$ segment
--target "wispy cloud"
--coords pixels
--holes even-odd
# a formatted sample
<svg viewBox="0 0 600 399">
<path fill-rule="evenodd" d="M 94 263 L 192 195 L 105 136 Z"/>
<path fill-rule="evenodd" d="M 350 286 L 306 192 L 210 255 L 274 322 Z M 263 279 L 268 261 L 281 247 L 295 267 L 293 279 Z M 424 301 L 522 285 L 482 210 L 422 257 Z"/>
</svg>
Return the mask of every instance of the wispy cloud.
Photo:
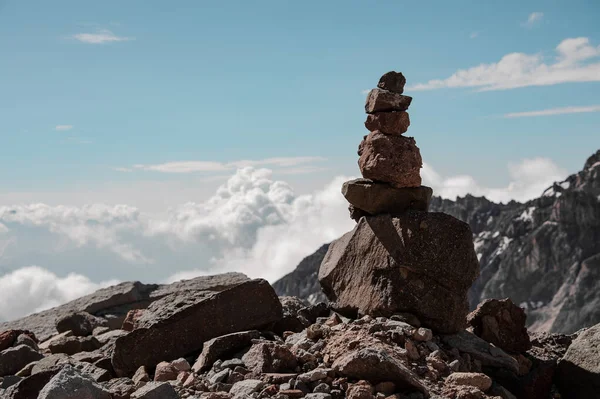
<svg viewBox="0 0 600 399">
<path fill-rule="evenodd" d="M 81 137 L 67 137 L 66 140 L 73 143 L 84 145 L 93 144 L 93 141 L 89 139 Z"/>
<path fill-rule="evenodd" d="M 470 38 L 473 39 L 477 38 L 479 36 L 479 32 L 473 32 L 470 34 Z"/>
<path fill-rule="evenodd" d="M 57 125 L 56 127 L 55 125 L 55 130 L 58 131 L 67 131 L 73 129 L 73 125 Z"/>
<path fill-rule="evenodd" d="M 577 107 L 573 106 L 535 111 L 521 112 L 513 113 L 509 113 L 504 115 L 505 118 L 533 117 L 540 116 L 546 116 L 566 114 L 583 113 L 600 112 L 600 105 L 593 105 L 591 106 L 581 106 Z"/>
<path fill-rule="evenodd" d="M 118 36 L 109 30 L 102 29 L 92 33 L 79 33 L 72 36 L 72 38 L 84 43 L 93 44 L 102 44 L 114 42 L 118 42 L 134 40 L 136 39 L 133 37 L 126 37 Z"/>
<path fill-rule="evenodd" d="M 543 12 L 534 12 L 529 15 L 529 16 L 526 22 L 525 21 L 522 25 L 528 28 L 531 28 L 543 20 L 544 14 Z"/>
<path fill-rule="evenodd" d="M 176 173 L 181 174 L 185 173 L 208 172 L 224 172 L 246 167 L 255 167 L 290 168 L 315 162 L 320 162 L 327 159 L 320 157 L 279 157 L 277 158 L 269 158 L 261 160 L 241 160 L 229 162 L 199 161 L 181 161 L 169 162 L 158 164 L 136 164 L 131 167 L 123 168 L 114 168 L 115 171 L 128 172 L 135 170 L 152 171 L 166 173 Z M 296 171 L 303 170 L 307 173 L 316 171 L 321 169 L 311 168 L 296 169 Z"/>
<path fill-rule="evenodd" d="M 555 49 L 555 56 L 553 62 L 545 62 L 542 54 L 511 53 L 503 56 L 498 63 L 482 64 L 466 69 L 459 70 L 446 79 L 438 79 L 414 85 L 408 89 L 412 90 L 429 90 L 447 88 L 474 87 L 482 91 L 511 89 L 530 86 L 543 86 L 574 82 L 585 82 L 600 81 L 600 61 L 596 58 L 600 57 L 600 46 L 593 46 L 587 37 L 564 39 Z"/>
</svg>

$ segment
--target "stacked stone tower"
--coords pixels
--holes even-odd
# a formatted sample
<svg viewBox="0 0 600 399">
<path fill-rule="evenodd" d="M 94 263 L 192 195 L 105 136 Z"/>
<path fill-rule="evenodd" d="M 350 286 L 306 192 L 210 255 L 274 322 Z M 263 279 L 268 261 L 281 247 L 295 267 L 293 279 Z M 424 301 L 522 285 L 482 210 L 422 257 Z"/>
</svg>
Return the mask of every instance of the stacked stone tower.
<svg viewBox="0 0 600 399">
<path fill-rule="evenodd" d="M 399 314 L 418 319 L 423 325 L 441 333 L 454 333 L 465 327 L 468 310 L 467 293 L 479 273 L 479 263 L 474 250 L 470 226 L 447 214 L 427 212 L 432 193 L 432 189 L 421 185 L 420 169 L 423 165 L 420 152 L 413 138 L 404 136 L 410 124 L 407 110 L 413 98 L 402 94 L 406 80 L 401 73 L 389 72 L 382 76 L 377 87 L 368 94 L 365 108 L 368 115 L 365 125 L 370 132 L 359 145 L 359 165 L 363 178 L 344 183 L 342 192 L 350 204 L 351 217 L 357 221 L 355 228 L 331 244 L 319 270 L 319 280 L 324 293 L 339 312 L 351 317 L 363 314 L 388 317 Z"/>
<path fill-rule="evenodd" d="M 421 155 L 414 138 L 404 136 L 410 124 L 409 114 L 406 112 L 413 98 L 403 95 L 406 80 L 401 72 L 388 72 L 382 76 L 376 88 L 370 91 L 364 108 L 368 115 L 364 125 L 370 132 L 359 145 L 359 167 L 363 178 L 347 182 L 343 185 L 342 192 L 350 204 L 349 209 L 352 218 L 358 221 L 361 216 L 385 214 L 398 215 L 408 210 L 428 211 L 433 189 L 421 185 L 420 169 L 422 165 Z"/>
</svg>

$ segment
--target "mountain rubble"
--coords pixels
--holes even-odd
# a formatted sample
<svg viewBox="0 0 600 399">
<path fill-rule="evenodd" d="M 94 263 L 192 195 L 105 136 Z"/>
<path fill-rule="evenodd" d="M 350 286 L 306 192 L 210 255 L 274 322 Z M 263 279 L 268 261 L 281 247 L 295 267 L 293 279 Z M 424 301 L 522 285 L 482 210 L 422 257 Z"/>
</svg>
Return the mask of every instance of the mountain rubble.
<svg viewBox="0 0 600 399">
<path fill-rule="evenodd" d="M 403 209 L 355 208 L 362 214 L 353 230 L 328 247 L 318 278 L 331 302 L 310 304 L 297 297 L 279 297 L 266 281 L 234 273 L 196 278 L 163 286 L 123 283 L 53 309 L 0 325 L 0 397 L 8 399 L 240 399 L 244 398 L 309 399 L 558 399 L 599 398 L 600 325 L 572 335 L 528 333 L 524 310 L 509 300 L 489 299 L 468 315 L 467 293 L 479 272 L 470 226 L 446 214 L 427 212 L 421 193 Z M 377 155 L 379 144 L 365 143 L 363 154 L 369 154 L 363 165 L 382 180 L 366 182 L 391 190 L 420 189 L 420 156 L 412 139 L 402 145 L 411 155 L 388 162 Z M 378 89 L 367 98 L 367 112 L 405 112 L 411 99 L 401 95 L 405 81 L 403 75 L 392 71 L 381 78 Z M 385 131 L 406 132 L 408 115 L 369 117 L 369 126 L 379 123 Z M 409 164 L 402 177 L 388 182 L 386 174 L 405 164 Z"/>
</svg>

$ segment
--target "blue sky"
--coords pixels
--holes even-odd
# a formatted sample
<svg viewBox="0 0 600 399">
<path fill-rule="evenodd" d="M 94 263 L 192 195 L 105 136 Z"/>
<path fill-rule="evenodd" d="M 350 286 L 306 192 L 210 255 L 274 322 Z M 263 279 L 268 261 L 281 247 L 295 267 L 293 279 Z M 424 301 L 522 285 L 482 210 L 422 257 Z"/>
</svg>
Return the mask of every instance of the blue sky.
<svg viewBox="0 0 600 399">
<path fill-rule="evenodd" d="M 501 3 L 474 1 L 416 3 L 395 1 L 259 2 L 153 1 L 53 1 L 0 1 L 0 89 L 1 139 L 0 176 L 4 190 L 68 190 L 106 183 L 190 178 L 186 176 L 139 171 L 127 174 L 113 169 L 181 161 L 230 161 L 279 157 L 324 157 L 328 175 L 357 173 L 355 150 L 364 133 L 363 91 L 374 87 L 380 75 L 389 70 L 403 71 L 410 85 L 449 77 L 458 70 L 499 61 L 504 55 L 515 52 L 541 56 L 546 63 L 554 62 L 556 46 L 565 39 L 585 37 L 595 49 L 600 45 L 600 4 L 594 1 L 510 1 Z M 505 114 L 568 107 L 600 106 L 600 76 L 595 82 L 560 83 L 543 86 L 479 92 L 477 86 L 405 92 L 413 97 L 410 134 L 415 136 L 425 161 L 446 174 L 467 174 L 490 185 L 507 184 L 506 163 L 533 157 L 548 157 L 570 173 L 579 169 L 587 155 L 600 146 L 600 112 L 504 119 Z M 72 126 L 69 130 L 54 130 L 59 125 Z M 585 63 L 600 63 L 593 57 Z"/>
<path fill-rule="evenodd" d="M 241 1 L 60 1 L 0 0 L 0 321 L 59 304 L 118 280 L 160 282 L 233 270 L 273 280 L 292 270 L 303 257 L 353 228 L 340 188 L 343 181 L 358 174 L 356 149 L 366 131 L 363 124 L 365 94 L 387 70 L 403 71 L 408 81 L 406 94 L 413 96 L 409 134 L 415 137 L 424 159 L 423 180 L 437 194 L 450 198 L 471 193 L 502 201 L 537 198 L 547 186 L 581 169 L 587 157 L 600 147 L 600 4 L 596 0 L 534 1 Z"/>
</svg>

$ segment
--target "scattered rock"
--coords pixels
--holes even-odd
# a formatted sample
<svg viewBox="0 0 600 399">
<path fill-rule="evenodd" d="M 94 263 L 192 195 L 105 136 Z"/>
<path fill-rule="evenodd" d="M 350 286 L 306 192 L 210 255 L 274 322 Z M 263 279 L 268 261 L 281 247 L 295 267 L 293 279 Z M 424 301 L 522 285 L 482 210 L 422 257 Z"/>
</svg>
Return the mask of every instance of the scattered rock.
<svg viewBox="0 0 600 399">
<path fill-rule="evenodd" d="M 38 341 L 35 336 L 32 332 L 24 330 L 9 330 L 0 332 L 0 352 L 15 345 L 18 339 L 21 335 L 25 335 L 32 339 L 36 344 Z"/>
<path fill-rule="evenodd" d="M 252 345 L 252 340 L 260 338 L 260 333 L 255 330 L 252 331 L 245 331 L 233 333 L 214 338 L 208 341 L 203 344 L 202 352 L 195 363 L 192 368 L 196 372 L 208 371 L 214 362 L 220 359 L 223 360 L 238 351 L 244 348 Z"/>
<path fill-rule="evenodd" d="M 519 369 L 518 361 L 500 349 L 492 346 L 487 342 L 467 331 L 464 330 L 454 335 L 443 336 L 442 339 L 446 344 L 463 352 L 467 353 L 474 358 L 481 361 L 482 365 L 499 368 L 505 368 L 517 374 Z"/>
<path fill-rule="evenodd" d="M 6 349 L 0 352 L 0 377 L 15 374 L 30 363 L 42 359 L 44 356 L 29 346 L 21 344 L 17 346 Z"/>
<path fill-rule="evenodd" d="M 149 382 L 141 388 L 137 390 L 131 395 L 131 399 L 178 399 L 179 397 L 177 393 L 173 387 L 167 382 Z"/>
<path fill-rule="evenodd" d="M 461 385 L 471 386 L 477 388 L 482 391 L 488 391 L 492 385 L 492 380 L 487 375 L 480 373 L 473 373 L 459 372 L 457 373 L 453 373 L 448 376 L 446 380 L 446 384 Z"/>
<path fill-rule="evenodd" d="M 389 354 L 383 351 L 370 348 L 365 348 L 360 350 L 351 352 L 339 358 L 333 363 L 332 367 L 343 376 L 370 381 L 376 383 L 390 381 L 395 383 L 399 386 L 417 389 L 422 392 L 426 392 L 425 388 L 419 380 L 417 376 L 400 361 Z"/>
<path fill-rule="evenodd" d="M 264 381 L 258 380 L 249 379 L 247 380 L 241 381 L 234 384 L 229 392 L 235 399 L 244 399 L 250 397 L 250 395 L 261 390 L 265 385 Z"/>
<path fill-rule="evenodd" d="M 156 367 L 154 381 L 159 382 L 175 380 L 177 378 L 178 372 L 172 364 L 168 362 L 160 362 Z"/>
<path fill-rule="evenodd" d="M 397 188 L 413 187 L 421 187 L 421 181 L 420 170 L 422 166 L 422 160 L 419 149 L 416 145 L 414 138 L 410 137 L 388 135 L 377 131 L 369 134 L 359 145 L 359 151 L 360 157 L 358 162 L 361 173 L 364 178 L 371 179 L 375 181 L 386 182 Z"/>
<path fill-rule="evenodd" d="M 135 384 L 131 379 L 127 378 L 116 378 L 110 380 L 103 384 L 104 388 L 112 395 L 113 399 L 130 399 L 131 394 L 135 391 Z"/>
<path fill-rule="evenodd" d="M 294 370 L 297 364 L 296 358 L 286 346 L 270 342 L 255 343 L 248 352 L 242 358 L 247 367 L 255 373 L 276 373 Z"/>
<path fill-rule="evenodd" d="M 64 367 L 53 377 L 50 380 L 39 393 L 38 399 L 79 399 L 83 398 L 96 399 L 111 399 L 111 394 L 92 379 L 82 374 L 70 365 Z"/>
<path fill-rule="evenodd" d="M 73 355 L 82 352 L 90 352 L 100 348 L 101 344 L 96 337 L 92 336 L 83 337 L 79 336 L 64 336 L 59 339 L 53 340 L 48 346 L 49 351 L 54 354 L 59 353 L 63 353 L 69 355 Z"/>
<path fill-rule="evenodd" d="M 87 336 L 92 334 L 95 328 L 107 326 L 108 322 L 104 319 L 92 315 L 86 312 L 77 312 L 59 318 L 56 322 L 56 330 L 60 333 L 68 331 L 72 331 L 75 336 Z"/>
<path fill-rule="evenodd" d="M 510 353 L 518 353 L 525 352 L 531 348 L 531 342 L 526 327 L 526 315 L 523 309 L 513 304 L 511 300 L 508 298 L 503 300 L 491 299 L 486 300 L 479 304 L 476 310 L 470 313 L 467 318 L 469 325 L 473 328 L 473 332 L 478 336 Z"/>
</svg>

